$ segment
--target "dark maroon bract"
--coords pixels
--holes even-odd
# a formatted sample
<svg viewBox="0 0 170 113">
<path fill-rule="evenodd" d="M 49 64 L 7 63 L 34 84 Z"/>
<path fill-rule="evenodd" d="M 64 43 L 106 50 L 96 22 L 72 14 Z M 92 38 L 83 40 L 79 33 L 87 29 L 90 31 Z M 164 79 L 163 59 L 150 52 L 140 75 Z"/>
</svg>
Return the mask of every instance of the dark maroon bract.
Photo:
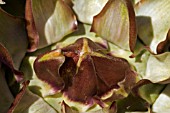
<svg viewBox="0 0 170 113">
<path fill-rule="evenodd" d="M 131 68 L 128 62 L 124 59 L 109 55 L 107 55 L 107 51 L 103 48 L 97 44 L 86 38 L 80 38 L 75 43 L 63 48 L 60 50 L 54 50 L 45 54 L 39 56 L 36 60 L 34 64 L 34 68 L 38 78 L 43 81 L 49 84 L 52 88 L 54 93 L 62 92 L 67 99 L 68 100 L 77 102 L 90 105 L 91 106 L 96 104 L 96 99 L 99 100 L 97 104 L 104 105 L 103 103 L 108 101 L 113 103 L 115 100 L 123 98 L 127 96 L 133 86 L 136 82 L 136 74 Z"/>
</svg>

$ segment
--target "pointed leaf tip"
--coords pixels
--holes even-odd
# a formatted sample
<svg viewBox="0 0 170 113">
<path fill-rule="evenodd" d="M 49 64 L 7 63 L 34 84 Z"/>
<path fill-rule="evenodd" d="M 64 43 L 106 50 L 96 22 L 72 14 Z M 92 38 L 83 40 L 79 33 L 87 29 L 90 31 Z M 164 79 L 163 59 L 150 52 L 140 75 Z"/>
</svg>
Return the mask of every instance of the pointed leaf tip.
<svg viewBox="0 0 170 113">
<path fill-rule="evenodd" d="M 157 49 L 157 53 L 159 54 L 163 53 L 167 51 L 169 51 L 170 45 L 170 29 L 167 34 L 166 39 L 158 44 Z"/>
</svg>

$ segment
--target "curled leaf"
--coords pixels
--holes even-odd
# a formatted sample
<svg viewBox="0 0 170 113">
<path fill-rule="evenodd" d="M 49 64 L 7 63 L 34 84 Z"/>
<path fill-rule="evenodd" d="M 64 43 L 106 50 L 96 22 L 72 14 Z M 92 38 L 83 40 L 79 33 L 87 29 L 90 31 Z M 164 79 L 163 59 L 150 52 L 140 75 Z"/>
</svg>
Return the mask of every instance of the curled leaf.
<svg viewBox="0 0 170 113">
<path fill-rule="evenodd" d="M 28 51 L 33 52 L 31 51 L 35 51 L 38 47 L 39 41 L 39 36 L 35 26 L 35 24 L 32 11 L 32 7 L 31 0 L 26 0 L 25 12 L 26 24 L 26 28 L 28 35 L 29 44 L 28 47 Z"/>
<path fill-rule="evenodd" d="M 17 105 L 17 103 L 18 105 L 23 96 L 26 91 L 27 87 L 29 83 L 29 81 L 26 81 L 25 83 L 24 81 L 22 85 L 24 86 L 22 88 L 15 98 L 15 99 L 10 108 L 8 111 L 8 113 L 13 113 L 15 108 Z"/>
<path fill-rule="evenodd" d="M 134 49 L 136 41 L 136 28 L 135 15 L 134 11 L 133 6 L 130 0 L 109 0 L 103 9 L 99 14 L 95 16 L 93 21 L 91 31 L 95 32 L 97 35 L 109 41 L 126 50 L 129 50 L 134 51 Z"/>
<path fill-rule="evenodd" d="M 27 27 L 27 28 L 30 34 L 28 34 L 33 43 L 33 45 L 34 50 L 36 45 L 37 43 L 38 37 L 39 35 L 39 44 L 38 48 L 41 48 L 51 44 L 59 41 L 65 36 L 71 33 L 77 29 L 77 22 L 74 14 L 71 8 L 62 0 L 52 0 L 48 1 L 38 0 L 32 0 L 30 1 L 28 0 L 29 4 L 30 4 L 31 1 L 31 7 L 28 7 L 27 11 L 30 11 L 26 13 L 27 23 L 33 24 Z M 31 32 L 32 30 L 33 32 L 33 33 Z M 33 14 L 33 19 L 32 17 Z M 40 18 L 41 16 L 41 20 Z M 38 32 L 38 36 L 37 35 Z"/>
<path fill-rule="evenodd" d="M 25 85 L 24 85 L 21 91 L 17 96 L 15 99 L 15 100 L 12 106 L 8 112 L 9 113 L 16 113 L 20 112 L 25 113 L 38 113 L 36 112 L 41 113 L 54 113 L 58 112 L 56 111 L 49 105 L 40 97 L 34 94 L 28 90 L 27 85 L 29 84 Z"/>
<path fill-rule="evenodd" d="M 0 38 L 0 42 L 9 52 L 10 56 L 11 56 L 14 63 L 14 67 L 17 69 L 19 68 L 22 58 L 24 57 L 27 49 L 28 44 L 27 39 L 27 35 L 25 29 L 25 20 L 22 18 L 16 17 L 9 14 L 0 8 Z M 16 31 L 17 29 L 17 33 Z"/>
<path fill-rule="evenodd" d="M 149 46 L 151 50 L 153 53 L 157 53 L 157 48 L 160 43 L 166 40 L 167 34 L 169 30 L 170 26 L 170 21 L 169 17 L 170 9 L 170 1 L 164 0 L 159 1 L 151 0 L 143 0 L 136 4 L 135 9 L 137 17 L 137 21 L 138 35 L 141 40 L 148 46 Z"/>
<path fill-rule="evenodd" d="M 23 73 L 19 71 L 14 68 L 14 64 L 9 52 L 8 51 L 4 46 L 0 44 L 0 63 L 1 63 L 5 65 L 11 70 L 12 70 L 12 71 L 15 75 L 15 77 L 18 82 L 22 81 L 23 77 Z"/>
<path fill-rule="evenodd" d="M 170 45 L 170 31 L 169 29 L 166 39 L 158 44 L 157 49 L 157 53 L 159 54 L 164 52 L 169 51 Z"/>
<path fill-rule="evenodd" d="M 143 79 L 139 81 L 135 86 L 133 90 L 133 93 L 138 97 L 140 97 L 145 100 L 148 104 L 148 105 L 152 105 L 158 97 L 159 95 L 165 87 L 166 85 L 163 84 L 153 83 L 151 81 L 144 79 Z"/>
</svg>

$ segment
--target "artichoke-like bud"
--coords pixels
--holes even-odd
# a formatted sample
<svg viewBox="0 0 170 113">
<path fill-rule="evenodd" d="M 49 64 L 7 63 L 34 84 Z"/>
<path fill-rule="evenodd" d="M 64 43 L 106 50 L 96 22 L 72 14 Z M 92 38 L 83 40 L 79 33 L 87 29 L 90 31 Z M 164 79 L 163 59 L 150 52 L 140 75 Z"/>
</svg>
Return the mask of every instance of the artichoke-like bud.
<svg viewBox="0 0 170 113">
<path fill-rule="evenodd" d="M 127 97 L 132 88 L 136 82 L 136 74 L 131 68 L 128 62 L 124 59 L 109 55 L 107 53 L 106 49 L 94 42 L 89 39 L 85 38 L 80 38 L 73 44 L 67 46 L 61 49 L 57 49 L 49 52 L 42 55 L 38 56 L 34 63 L 35 72 L 38 78 L 49 85 L 51 89 L 50 92 L 51 95 L 59 93 L 63 93 L 63 100 L 64 104 L 62 105 L 68 106 L 72 108 L 74 107 L 77 111 L 82 112 L 90 111 L 93 107 L 97 106 L 101 108 L 105 108 L 111 106 L 116 100 L 121 99 Z M 114 106 L 110 108 L 115 108 Z"/>
</svg>

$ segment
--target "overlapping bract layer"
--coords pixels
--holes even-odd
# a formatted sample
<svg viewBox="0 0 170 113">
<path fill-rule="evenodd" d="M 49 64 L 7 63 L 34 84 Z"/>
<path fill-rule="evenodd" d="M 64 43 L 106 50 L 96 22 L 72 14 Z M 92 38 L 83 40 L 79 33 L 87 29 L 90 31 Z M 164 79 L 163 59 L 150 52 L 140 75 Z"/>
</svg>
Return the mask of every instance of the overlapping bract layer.
<svg viewBox="0 0 170 113">
<path fill-rule="evenodd" d="M 86 38 L 79 39 L 73 44 L 63 48 L 60 50 L 54 50 L 45 54 L 38 56 L 34 64 L 34 67 L 37 77 L 41 80 L 49 84 L 53 90 L 53 95 L 61 91 L 64 95 L 66 103 L 69 105 L 69 101 L 72 103 L 77 103 L 84 104 L 90 107 L 97 103 L 98 104 L 103 107 L 105 107 L 105 102 L 112 102 L 119 99 L 126 97 L 129 93 L 131 89 L 136 82 L 136 74 L 131 68 L 127 61 L 121 58 L 116 57 L 112 56 L 106 54 L 106 50 L 97 44 Z M 78 108 L 80 111 L 85 109 Z"/>
<path fill-rule="evenodd" d="M 146 110 L 151 104 L 154 112 L 163 110 L 168 112 L 169 108 L 160 107 L 159 102 L 163 100 L 165 104 L 169 102 L 167 95 L 169 95 L 168 89 L 169 85 L 165 88 L 165 84 L 169 84 L 170 77 L 169 66 L 170 55 L 169 52 L 170 33 L 169 26 L 169 1 L 165 0 L 158 1 L 152 0 L 132 0 L 137 4 L 133 7 L 130 0 L 53 0 L 49 1 L 37 0 L 26 0 L 26 26 L 27 32 L 26 34 L 24 19 L 10 15 L 11 14 L 18 16 L 24 17 L 24 12 L 25 0 L 19 0 L 15 1 L 3 0 L 8 4 L 2 6 L 0 10 L 0 35 L 1 33 L 0 42 L 8 50 L 11 55 L 12 59 L 2 51 L 0 55 L 1 61 L 0 69 L 1 79 L 1 86 L 6 89 L 6 95 L 3 97 L 8 97 L 10 103 L 3 103 L 4 100 L 0 100 L 1 103 L 6 104 L 5 109 L 8 108 L 13 99 L 5 78 L 6 73 L 4 67 L 10 68 L 10 71 L 20 75 L 14 68 L 18 68 L 27 48 L 27 34 L 28 32 L 29 40 L 28 52 L 32 52 L 37 49 L 48 46 L 57 42 L 57 48 L 63 48 L 51 51 L 38 57 L 35 64 L 36 76 L 33 69 L 28 70 L 29 66 L 35 59 L 38 52 L 32 53 L 33 57 L 27 56 L 26 60 L 31 60 L 21 67 L 25 67 L 24 73 L 28 75 L 24 78 L 31 80 L 29 87 L 18 102 L 15 112 L 36 112 L 37 109 L 41 112 L 53 112 L 60 111 L 63 105 L 63 112 L 78 112 L 69 107 L 76 107 L 80 111 L 84 111 L 93 109 L 94 112 L 103 112 L 106 108 L 110 113 L 116 110 L 115 106 L 118 105 L 118 113 L 122 110 L 127 111 Z M 127 96 L 134 82 L 133 78 L 134 74 L 126 60 L 120 59 L 126 58 L 134 67 L 141 80 L 135 89 L 138 96 L 147 101 L 142 101 L 137 97 L 129 96 L 122 101 L 120 100 L 115 103 L 113 101 Z M 87 39 L 80 39 L 79 38 L 85 36 L 99 43 L 106 48 L 103 48 Z M 142 104 L 139 109 L 130 102 L 138 98 L 138 102 Z M 140 39 L 135 46 L 136 38 L 136 24 L 137 22 L 138 34 Z M 122 58 L 118 58 L 107 54 L 106 47 L 108 47 L 111 54 Z M 65 47 L 77 39 L 79 39 L 75 44 Z M 96 111 L 96 106 L 106 107 L 101 109 Z M 137 16 L 135 23 L 134 9 L 135 9 Z M 147 50 L 143 50 L 143 46 L 148 46 Z M 83 22 L 77 25 L 77 20 Z M 1 89 L 1 94 L 4 95 L 3 89 Z M 108 108 L 107 104 L 111 106 L 112 109 Z M 131 51 L 135 51 L 133 56 Z M 128 58 L 131 54 L 133 58 Z M 30 102 L 29 98 L 34 98 Z M 63 101 L 61 105 L 58 101 Z M 21 77 L 15 74 L 15 77 Z M 0 4 L 4 4 L 1 0 Z M 97 104 L 94 108 L 93 104 Z M 88 30 L 85 29 L 88 25 Z M 24 100 L 28 101 L 25 104 Z M 76 20 L 75 15 L 78 16 Z M 12 58 L 14 62 L 13 67 Z M 40 104 L 43 106 L 38 106 Z M 78 30 L 74 32 L 78 28 Z"/>
<path fill-rule="evenodd" d="M 29 51 L 34 51 L 38 48 L 42 48 L 46 46 L 59 41 L 65 36 L 71 33 L 77 29 L 77 21 L 75 16 L 71 8 L 62 0 L 53 0 L 49 1 L 37 0 L 27 0 L 26 3 L 26 8 L 25 17 L 27 21 L 26 26 L 27 24 L 27 30 L 30 44 L 29 45 Z"/>
</svg>

